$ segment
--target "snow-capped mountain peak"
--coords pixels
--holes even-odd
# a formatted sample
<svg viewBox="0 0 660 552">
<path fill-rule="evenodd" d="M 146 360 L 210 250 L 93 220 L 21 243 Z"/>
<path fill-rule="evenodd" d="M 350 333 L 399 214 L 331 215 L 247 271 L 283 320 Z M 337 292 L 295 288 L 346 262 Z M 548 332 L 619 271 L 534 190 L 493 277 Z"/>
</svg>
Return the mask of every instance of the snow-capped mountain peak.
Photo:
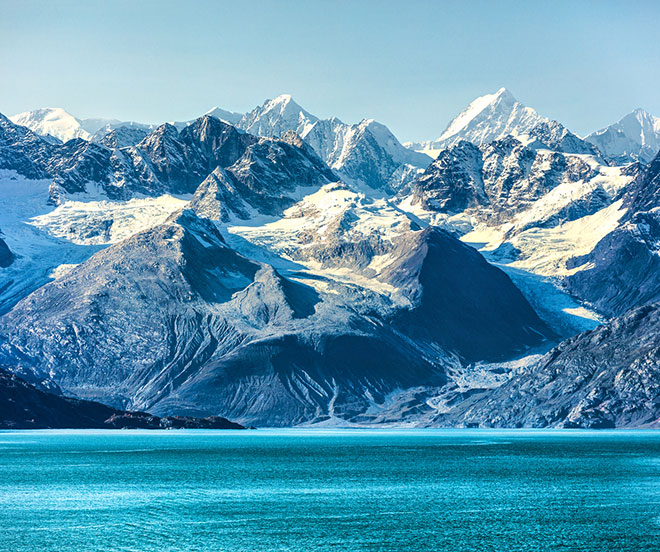
<svg viewBox="0 0 660 552">
<path fill-rule="evenodd" d="M 427 154 L 436 157 L 440 150 L 458 143 L 463 140 L 479 145 L 491 142 L 509 135 L 518 136 L 527 134 L 540 123 L 547 122 L 546 118 L 540 116 L 535 110 L 520 103 L 507 88 L 500 88 L 497 92 L 482 96 L 474 100 L 457 116 L 452 120 L 439 138 L 433 141 L 405 144 L 410 148 Z"/>
<path fill-rule="evenodd" d="M 403 147 L 387 127 L 371 119 L 365 119 L 354 125 L 345 124 L 336 117 L 321 120 L 304 109 L 288 94 L 282 94 L 258 107 L 243 117 L 238 126 L 249 133 L 260 136 L 278 138 L 288 131 L 293 131 L 312 147 L 325 163 L 347 181 L 374 189 L 397 189 L 411 181 L 420 169 L 426 168 L 431 160 L 426 156 Z"/>
<path fill-rule="evenodd" d="M 217 106 L 216 106 L 211 109 L 204 114 L 206 115 L 210 115 L 222 120 L 224 120 L 234 125 L 238 124 L 244 115 L 244 114 L 228 111 Z"/>
<path fill-rule="evenodd" d="M 611 160 L 618 163 L 624 163 L 636 161 L 647 163 L 651 161 L 660 148 L 660 118 L 652 115 L 640 107 L 625 116 L 616 123 L 595 132 L 586 137 L 585 140 L 597 146 Z"/>
<path fill-rule="evenodd" d="M 305 110 L 293 100 L 292 96 L 288 94 L 283 94 L 267 101 L 261 106 L 246 114 L 240 121 L 240 127 L 249 133 L 261 136 L 278 137 L 288 130 L 293 130 L 300 135 L 304 135 L 312 125 L 319 119 Z"/>
<path fill-rule="evenodd" d="M 451 121 L 447 128 L 440 137 L 439 140 L 446 140 L 465 130 L 472 121 L 489 108 L 493 111 L 498 108 L 501 103 L 509 109 L 517 102 L 512 94 L 505 88 L 501 88 L 495 93 L 482 96 L 476 99 L 469 104 L 467 108 Z"/>
<path fill-rule="evenodd" d="M 506 88 L 502 88 L 495 93 L 483 96 L 476 99 L 450 123 L 438 140 L 446 146 L 454 144 L 461 140 L 467 140 L 479 145 L 490 142 L 508 135 L 518 136 L 529 132 L 532 128 L 546 119 L 538 115 L 534 109 L 525 106 L 516 100 L 514 96 Z"/>
<path fill-rule="evenodd" d="M 43 135 L 49 135 L 58 139 L 64 142 L 74 138 L 80 138 L 89 139 L 91 134 L 82 128 L 81 121 L 63 109 L 54 107 L 48 107 L 21 113 L 8 117 L 12 122 L 29 128 L 38 134 Z"/>
<path fill-rule="evenodd" d="M 94 134 L 104 127 L 110 127 L 114 128 L 121 123 L 115 119 L 94 118 L 84 119 L 79 119 L 62 108 L 52 107 L 47 107 L 17 114 L 8 118 L 14 123 L 28 128 L 39 135 L 52 137 L 64 142 L 76 138 L 90 140 Z"/>
</svg>

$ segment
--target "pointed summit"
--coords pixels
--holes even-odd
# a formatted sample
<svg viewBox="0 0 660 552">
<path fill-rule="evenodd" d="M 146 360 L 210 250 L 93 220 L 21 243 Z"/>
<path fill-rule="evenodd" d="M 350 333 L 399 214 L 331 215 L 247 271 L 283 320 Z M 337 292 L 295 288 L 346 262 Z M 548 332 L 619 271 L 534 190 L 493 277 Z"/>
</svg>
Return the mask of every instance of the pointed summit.
<svg viewBox="0 0 660 552">
<path fill-rule="evenodd" d="M 652 115 L 640 107 L 625 116 L 616 123 L 595 132 L 586 137 L 585 140 L 595 145 L 612 161 L 618 163 L 627 163 L 637 161 L 648 164 L 660 149 L 660 118 Z"/>
<path fill-rule="evenodd" d="M 539 115 L 532 109 L 518 102 L 508 89 L 502 88 L 495 93 L 482 96 L 476 99 L 451 122 L 438 140 L 444 148 L 461 140 L 467 140 L 479 145 L 510 135 L 516 136 L 527 133 L 536 125 L 547 120 Z"/>
<path fill-rule="evenodd" d="M 273 99 L 265 101 L 263 105 L 246 114 L 240 121 L 240 127 L 251 134 L 268 137 L 279 137 L 288 130 L 292 130 L 301 136 L 305 134 L 312 125 L 319 119 L 305 110 L 295 102 L 290 94 L 282 94 Z"/>
<path fill-rule="evenodd" d="M 491 142 L 509 135 L 518 136 L 526 134 L 537 125 L 548 121 L 533 109 L 525 106 L 518 101 L 508 89 L 503 87 L 496 92 L 479 97 L 474 100 L 457 116 L 450 123 L 440 137 L 436 140 L 408 144 L 408 147 L 435 157 L 444 148 L 454 145 L 463 140 L 479 145 Z"/>
<path fill-rule="evenodd" d="M 266 103 L 273 104 L 288 104 L 292 102 L 295 106 L 299 105 L 295 102 L 290 94 L 282 94 L 271 100 L 267 100 Z"/>
</svg>

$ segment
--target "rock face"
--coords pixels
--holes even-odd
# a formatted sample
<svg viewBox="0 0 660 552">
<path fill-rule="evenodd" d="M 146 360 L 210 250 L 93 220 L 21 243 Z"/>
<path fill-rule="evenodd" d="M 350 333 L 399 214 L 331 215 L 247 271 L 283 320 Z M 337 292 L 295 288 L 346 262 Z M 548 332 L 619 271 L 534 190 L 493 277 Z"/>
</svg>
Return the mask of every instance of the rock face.
<svg viewBox="0 0 660 552">
<path fill-rule="evenodd" d="M 565 283 L 571 292 L 595 305 L 599 310 L 609 316 L 620 315 L 632 307 L 660 300 L 660 223 L 660 216 L 656 210 L 660 205 L 660 153 L 652 162 L 643 177 L 627 190 L 623 203 L 626 213 L 617 227 L 603 238 L 589 254 L 573 259 L 572 266 L 585 268 L 568 277 Z"/>
<path fill-rule="evenodd" d="M 547 354 L 535 365 L 514 377 L 497 389 L 468 399 L 451 412 L 438 418 L 436 422 L 441 424 L 488 427 L 570 427 L 593 428 L 630 427 L 660 427 L 660 304 L 656 303 L 635 309 L 597 329 L 566 340 Z"/>
<path fill-rule="evenodd" d="M 135 146 L 147 137 L 151 130 L 154 130 L 141 125 L 139 126 L 129 124 L 109 129 L 106 127 L 96 132 L 91 138 L 91 140 L 112 149 L 118 149 L 126 147 Z"/>
<path fill-rule="evenodd" d="M 216 168 L 198 187 L 190 207 L 215 220 L 228 221 L 232 215 L 242 219 L 249 219 L 255 212 L 268 215 L 279 215 L 284 210 L 294 204 L 300 194 L 296 193 L 299 188 L 316 188 L 339 179 L 297 135 L 289 131 L 278 141 L 262 138 L 249 147 L 237 161 L 226 169 Z M 208 211 L 211 200 L 215 207 Z"/>
<path fill-rule="evenodd" d="M 608 164 L 597 147 L 587 141 L 580 138 L 567 129 L 557 121 L 543 121 L 534 126 L 529 132 L 528 137 L 535 141 L 530 144 L 546 148 L 556 152 L 565 153 L 587 155 L 593 156 L 603 163 Z"/>
<path fill-rule="evenodd" d="M 660 118 L 656 117 L 641 109 L 637 109 L 616 123 L 593 133 L 586 137 L 587 141 L 597 146 L 599 150 L 613 162 L 618 164 L 639 161 L 643 163 L 648 163 L 654 158 L 660 149 Z"/>
<path fill-rule="evenodd" d="M 453 351 L 459 351 L 464 359 L 471 361 L 487 358 L 496 359 L 509 355 L 520 344 L 539 344 L 551 333 L 503 271 L 493 269 L 475 249 L 457 240 L 445 231 L 430 228 L 411 235 L 411 243 L 399 243 L 402 252 L 395 262 L 383 269 L 383 280 L 407 291 L 415 307 L 396 314 L 394 322 L 395 326 L 417 340 L 433 342 Z"/>
<path fill-rule="evenodd" d="M 50 144 L 31 131 L 0 116 L 0 169 L 14 170 L 27 178 L 35 179 L 52 178 L 51 200 L 58 204 L 63 196 L 87 191 L 90 185 L 99 186 L 110 199 L 128 199 L 136 195 L 193 194 L 204 179 L 217 168 L 229 168 L 233 174 L 240 174 L 243 185 L 249 180 L 254 188 L 267 178 L 272 180 L 269 199 L 274 199 L 277 205 L 271 207 L 271 212 L 279 205 L 288 203 L 282 197 L 299 186 L 324 184 L 337 178 L 303 142 L 287 135 L 281 140 L 266 140 L 241 132 L 231 125 L 207 114 L 188 125 L 180 132 L 170 124 L 162 125 L 146 136 L 136 146 L 121 147 L 122 135 L 131 131 L 127 126 L 106 135 L 100 143 L 74 139 L 63 145 Z M 284 189 L 274 189 L 274 185 L 282 185 Z M 250 206 L 250 198 L 245 197 L 244 201 Z"/>
<path fill-rule="evenodd" d="M 48 169 L 53 153 L 57 149 L 55 145 L 44 140 L 39 136 L 25 127 L 14 124 L 0 113 L 0 169 L 13 170 L 30 179 L 48 178 L 50 174 Z"/>
<path fill-rule="evenodd" d="M 14 256 L 4 240 L 0 238 L 0 268 L 5 268 L 11 265 L 14 260 Z"/>
<path fill-rule="evenodd" d="M 47 392 L 36 388 L 17 376 L 0 369 L 0 429 L 67 429 L 71 428 L 84 429 L 94 428 L 107 429 L 179 429 L 183 428 L 198 429 L 245 429 L 240 425 L 220 417 L 199 418 L 187 417 L 165 417 L 161 418 L 142 412 L 124 412 L 99 403 L 71 398 Z"/>
<path fill-rule="evenodd" d="M 35 291 L 0 320 L 0 329 L 6 340 L 4 351 L 22 371 L 40 380 L 50 379 L 67 392 L 128 409 L 147 410 L 156 414 L 219 415 L 254 425 L 288 425 L 327 418 L 362 419 L 374 404 L 383 404 L 390 393 L 419 386 L 434 388 L 446 383 L 445 366 L 458 357 L 501 356 L 543 341 L 546 329 L 507 277 L 449 234 L 419 230 L 403 256 L 383 269 L 382 279 L 400 288 L 409 301 L 403 305 L 383 294 L 328 280 L 323 292 L 310 285 L 315 279 L 285 278 L 268 265 L 250 260 L 229 247 L 212 222 L 186 210 L 158 227 L 137 234 L 100 252 L 59 279 Z"/>
<path fill-rule="evenodd" d="M 569 155 L 559 151 L 551 151 L 524 144 L 516 138 L 510 136 L 478 147 L 470 142 L 462 141 L 440 152 L 439 156 L 412 185 L 412 204 L 437 213 L 455 214 L 467 211 L 482 220 L 497 223 L 505 221 L 528 208 L 556 187 L 590 179 L 598 174 L 594 167 L 578 155 Z M 561 138 L 548 136 L 548 124 L 536 128 L 535 133 L 549 142 L 557 142 L 561 146 Z M 596 210 L 604 205 L 596 203 Z M 589 213 L 582 212 L 581 217 Z"/>
</svg>

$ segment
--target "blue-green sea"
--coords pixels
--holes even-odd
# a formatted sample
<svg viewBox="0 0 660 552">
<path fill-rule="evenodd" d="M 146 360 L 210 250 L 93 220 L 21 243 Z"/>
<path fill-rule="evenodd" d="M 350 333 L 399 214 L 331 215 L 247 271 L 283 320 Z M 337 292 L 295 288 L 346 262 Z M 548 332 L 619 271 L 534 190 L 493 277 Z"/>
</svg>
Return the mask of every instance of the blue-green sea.
<svg viewBox="0 0 660 552">
<path fill-rule="evenodd" d="M 0 432 L 0 550 L 5 551 L 348 551 L 550 551 L 660 551 L 660 432 L 642 431 L 356 430 L 258 430 L 248 431 L 32 431 Z"/>
</svg>

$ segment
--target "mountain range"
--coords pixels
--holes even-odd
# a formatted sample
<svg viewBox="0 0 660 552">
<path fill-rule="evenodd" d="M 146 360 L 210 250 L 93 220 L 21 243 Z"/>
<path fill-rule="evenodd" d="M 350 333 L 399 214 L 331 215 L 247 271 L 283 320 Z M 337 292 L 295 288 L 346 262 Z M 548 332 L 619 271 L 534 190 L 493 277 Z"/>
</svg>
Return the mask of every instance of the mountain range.
<svg viewBox="0 0 660 552">
<path fill-rule="evenodd" d="M 192 121 L 155 125 L 109 120 L 78 119 L 59 109 L 43 109 L 0 120 L 0 368 L 53 400 L 53 411 L 71 400 L 101 402 L 117 412 L 137 411 L 163 417 L 227 418 L 244 425 L 421 425 L 609 427 L 653 426 L 660 415 L 655 388 L 655 314 L 660 300 L 658 199 L 660 131 L 657 119 L 639 110 L 614 125 L 584 138 L 518 102 L 509 91 L 503 89 L 473 101 L 435 141 L 403 146 L 385 126 L 368 118 L 356 124 L 317 118 L 284 94 L 243 115 L 216 108 Z"/>
</svg>

